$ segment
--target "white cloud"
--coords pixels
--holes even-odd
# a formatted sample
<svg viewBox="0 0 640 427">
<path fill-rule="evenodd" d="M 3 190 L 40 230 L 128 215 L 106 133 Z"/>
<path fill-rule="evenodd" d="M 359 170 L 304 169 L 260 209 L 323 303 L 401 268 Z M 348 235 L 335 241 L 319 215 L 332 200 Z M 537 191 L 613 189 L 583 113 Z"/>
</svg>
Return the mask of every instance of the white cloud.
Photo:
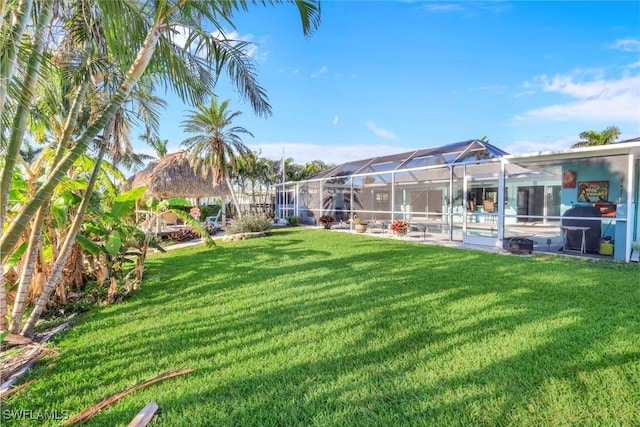
<svg viewBox="0 0 640 427">
<path fill-rule="evenodd" d="M 503 93 L 507 89 L 507 85 L 492 84 L 490 85 L 486 85 L 473 88 L 471 89 L 473 90 L 482 91 L 486 91 L 496 93 Z"/>
<path fill-rule="evenodd" d="M 284 73 L 289 74 L 296 75 L 299 73 L 299 69 L 295 68 L 287 67 L 289 68 L 282 68 L 278 69 L 278 73 Z"/>
<path fill-rule="evenodd" d="M 467 8 L 462 6 L 463 5 L 450 3 L 448 4 L 431 4 L 424 6 L 424 10 L 425 9 L 432 12 L 459 12 L 468 10 Z"/>
<path fill-rule="evenodd" d="M 233 44 L 233 42 L 242 42 L 247 43 L 244 47 L 244 51 L 246 55 L 250 57 L 255 59 L 258 55 L 259 50 L 259 46 L 253 42 L 254 36 L 251 34 L 241 35 L 238 31 L 234 30 L 230 32 L 221 33 L 218 29 L 211 34 L 215 37 L 221 40 L 225 39 L 229 41 Z M 260 54 L 262 55 L 262 51 Z"/>
<path fill-rule="evenodd" d="M 494 13 L 494 14 L 501 13 L 510 10 L 513 6 L 506 2 L 499 1 L 489 2 L 476 2 L 466 1 L 458 3 L 431 2 L 418 8 L 431 13 L 462 13 L 467 16 L 473 16 L 483 12 Z"/>
<path fill-rule="evenodd" d="M 399 138 L 394 134 L 394 133 L 388 130 L 380 128 L 377 127 L 374 122 L 370 121 L 366 123 L 367 128 L 373 132 L 376 135 L 382 138 L 386 139 L 390 139 L 394 140 Z"/>
<path fill-rule="evenodd" d="M 542 152 L 546 152 L 561 151 L 567 149 L 578 140 L 577 135 L 572 136 L 565 136 L 551 140 L 548 139 L 544 140 L 517 140 L 512 142 L 505 146 L 501 147 L 510 154 L 524 154 Z"/>
<path fill-rule="evenodd" d="M 608 46 L 609 48 L 614 49 L 630 52 L 636 52 L 640 51 L 640 39 L 634 39 L 628 38 L 626 39 L 620 39 L 609 45 Z"/>
<path fill-rule="evenodd" d="M 339 164 L 360 159 L 385 155 L 394 154 L 401 152 L 415 150 L 415 147 L 402 147 L 386 145 L 354 144 L 325 145 L 308 143 L 283 142 L 281 143 L 262 143 L 246 144 L 250 149 L 256 151 L 260 151 L 262 157 L 268 158 L 274 160 L 281 159 L 283 147 L 285 151 L 285 157 L 289 158 L 293 158 L 295 163 L 302 164 L 315 160 L 321 160 L 326 163 L 331 164 Z"/>
<path fill-rule="evenodd" d="M 311 74 L 311 78 L 316 78 L 318 75 L 327 73 L 328 72 L 328 68 L 326 66 L 322 66 L 320 69 L 315 72 L 316 73 Z"/>
<path fill-rule="evenodd" d="M 534 86 L 546 93 L 553 93 L 567 96 L 572 99 L 568 101 L 529 110 L 515 117 L 516 122 L 531 119 L 539 119 L 556 121 L 579 120 L 606 120 L 614 122 L 623 121 L 629 121 L 636 122 L 640 121 L 640 75 L 624 75 L 618 79 L 612 79 L 608 80 L 600 76 L 592 76 L 591 80 L 583 81 L 579 80 L 582 73 L 576 73 L 569 75 L 557 75 L 552 78 L 545 75 L 534 78 Z"/>
<path fill-rule="evenodd" d="M 530 154 L 542 152 L 555 152 L 567 150 L 574 144 L 580 141 L 579 132 L 573 135 L 566 135 L 553 138 L 530 139 L 524 140 L 516 140 L 506 145 L 500 147 L 511 154 Z M 637 137 L 637 133 L 622 132 L 617 141 L 621 141 Z M 598 128 L 597 131 L 605 129 Z M 581 129 L 586 130 L 587 128 Z"/>
<path fill-rule="evenodd" d="M 339 121 L 339 117 L 336 115 L 335 115 L 333 120 L 333 124 L 334 126 L 338 124 Z"/>
<path fill-rule="evenodd" d="M 244 47 L 244 53 L 248 56 L 262 62 L 266 61 L 268 52 L 261 52 L 258 45 L 253 42 L 254 36 L 251 34 L 242 35 L 235 30 L 224 32 L 217 30 L 209 34 L 220 40 L 228 40 L 232 46 L 240 42 L 248 43 Z M 172 28 L 171 39 L 176 45 L 187 48 L 186 44 L 188 37 L 188 28 L 178 25 Z M 192 43 L 192 47 L 195 48 L 196 42 Z M 199 54 L 203 56 L 207 53 L 203 52 Z M 266 38 L 261 39 L 266 42 Z"/>
</svg>

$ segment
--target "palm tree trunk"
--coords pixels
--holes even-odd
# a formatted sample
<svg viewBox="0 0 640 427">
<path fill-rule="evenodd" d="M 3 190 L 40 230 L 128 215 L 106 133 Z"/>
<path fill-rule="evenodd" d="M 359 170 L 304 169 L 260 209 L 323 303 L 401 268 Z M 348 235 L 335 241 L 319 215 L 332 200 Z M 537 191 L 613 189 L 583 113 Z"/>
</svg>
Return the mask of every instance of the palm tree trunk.
<svg viewBox="0 0 640 427">
<path fill-rule="evenodd" d="M 16 292 L 9 328 L 12 333 L 19 333 L 22 318 L 25 310 L 29 290 L 33 279 L 33 274 L 41 245 L 44 222 L 49 204 L 45 203 L 38 212 L 32 226 L 32 230 L 27 250 L 27 257 L 22 272 L 18 288 Z"/>
<path fill-rule="evenodd" d="M 30 220 L 45 201 L 50 199 L 55 188 L 64 176 L 67 170 L 79 156 L 85 152 L 88 145 L 105 127 L 107 123 L 128 97 L 133 87 L 139 80 L 151 60 L 161 34 L 161 21 L 157 21 L 150 29 L 139 51 L 136 59 L 128 71 L 124 81 L 105 109 L 101 113 L 97 120 L 86 130 L 73 147 L 54 168 L 32 199 L 27 203 L 14 219 L 0 239 L 0 253 L 3 263 L 9 251 L 14 247 Z"/>
<path fill-rule="evenodd" d="M 28 256 L 25 266 L 22 273 L 14 304 L 10 326 L 10 330 L 14 333 L 18 333 L 22 318 L 26 305 L 29 289 L 33 279 L 33 274 L 36 257 L 41 244 L 42 230 L 50 202 L 48 199 L 40 208 L 35 218 L 27 252 Z M 56 164 L 62 159 L 66 144 L 70 139 L 77 122 L 77 119 L 90 84 L 90 80 L 86 79 L 78 89 L 72 105 L 65 122 L 65 126 L 61 137 L 52 164 Z"/>
<path fill-rule="evenodd" d="M 37 23 L 31 54 L 27 66 L 27 77 L 23 85 L 10 137 L 5 150 L 4 166 L 0 181 L 0 239 L 2 238 L 8 204 L 9 191 L 13 173 L 24 134 L 26 118 L 41 63 L 44 44 L 45 28 L 51 20 L 54 2 L 46 2 Z M 7 85 L 13 75 L 17 63 L 18 47 L 27 24 L 30 18 L 33 0 L 21 0 L 15 11 L 15 20 L 11 30 L 13 36 L 7 45 L 6 59 L 2 61 L 2 78 L 0 82 L 0 116 L 4 110 L 7 96 Z M 6 292 L 4 284 L 4 262 L 0 267 L 0 330 L 6 330 L 8 325 L 7 319 L 8 311 Z M 5 254 L 9 251 L 0 249 L 0 254 Z M 9 254 L 1 256 L 5 258 Z"/>
<path fill-rule="evenodd" d="M 252 196 L 251 196 L 253 208 L 254 212 L 258 212 L 258 209 L 256 204 L 255 185 L 255 181 L 252 177 L 251 182 L 251 190 Z"/>
<path fill-rule="evenodd" d="M 13 24 L 8 33 L 13 35 L 6 45 L 7 48 L 5 52 L 6 57 L 0 65 L 1 74 L 3 77 L 0 81 L 0 115 L 3 111 L 7 96 L 7 85 L 13 76 L 17 61 L 18 48 L 31 14 L 33 0 L 23 0 L 14 8 L 13 19 Z M 4 18 L 7 11 L 7 0 L 2 0 L 0 16 L 0 22 L 4 22 Z"/>
<path fill-rule="evenodd" d="M 107 147 L 106 142 L 103 142 L 85 192 L 84 196 L 61 248 L 58 256 L 53 266 L 49 277 L 41 294 L 38 299 L 34 308 L 28 320 L 22 330 L 21 334 L 28 337 L 32 335 L 35 325 L 49 300 L 50 296 L 57 286 L 68 258 L 72 250 L 78 233 L 84 219 L 84 215 L 89 205 L 92 193 L 100 171 L 100 166 Z"/>
<path fill-rule="evenodd" d="M 0 181 L 0 234 L 6 219 L 6 214 L 8 205 L 9 193 L 13 174 L 20 148 L 26 132 L 26 120 L 32 102 L 42 60 L 46 33 L 53 14 L 53 1 L 49 1 L 44 4 L 38 20 L 33 42 L 33 47 L 28 60 L 25 80 L 21 88 L 8 142 L 5 152 L 5 159 L 3 171 Z M 0 106 L 0 113 L 4 107 Z"/>
<path fill-rule="evenodd" d="M 225 175 L 225 180 L 228 187 L 229 188 L 231 197 L 235 206 L 238 217 L 238 219 L 241 219 L 243 215 L 242 214 L 238 201 L 236 194 L 230 179 L 228 175 Z"/>
</svg>

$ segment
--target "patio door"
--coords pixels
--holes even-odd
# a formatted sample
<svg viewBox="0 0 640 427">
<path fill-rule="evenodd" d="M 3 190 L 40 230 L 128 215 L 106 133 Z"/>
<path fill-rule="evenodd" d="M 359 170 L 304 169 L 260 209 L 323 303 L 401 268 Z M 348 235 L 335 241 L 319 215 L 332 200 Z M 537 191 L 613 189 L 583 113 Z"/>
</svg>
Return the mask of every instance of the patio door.
<svg viewBox="0 0 640 427">
<path fill-rule="evenodd" d="M 473 206 L 475 211 L 467 212 L 467 220 L 463 226 L 463 243 L 486 246 L 497 247 L 501 246 L 502 244 L 498 237 L 498 226 L 495 213 L 484 211 L 484 203 L 486 195 L 485 189 L 498 189 L 498 182 L 492 181 L 484 181 L 474 183 L 474 188 L 471 188 L 468 172 L 465 177 L 465 189 L 469 195 L 469 200 L 475 196 L 476 201 L 483 204 Z M 497 200 L 490 200 L 497 206 L 499 202 L 496 191 L 492 191 L 489 197 L 495 197 Z"/>
</svg>

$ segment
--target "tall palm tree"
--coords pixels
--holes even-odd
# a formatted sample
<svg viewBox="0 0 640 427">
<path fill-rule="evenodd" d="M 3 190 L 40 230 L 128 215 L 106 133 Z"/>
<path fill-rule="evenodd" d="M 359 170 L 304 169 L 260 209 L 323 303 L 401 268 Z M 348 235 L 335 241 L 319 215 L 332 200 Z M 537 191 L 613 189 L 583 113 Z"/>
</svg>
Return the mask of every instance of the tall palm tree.
<svg viewBox="0 0 640 427">
<path fill-rule="evenodd" d="M 204 178 L 211 178 L 213 187 L 219 185 L 224 181 L 228 187 L 239 216 L 242 216 L 237 197 L 230 179 L 231 173 L 237 172 L 241 158 L 251 152 L 244 144 L 239 134 L 247 134 L 253 137 L 252 133 L 240 126 L 232 126 L 232 121 L 241 115 L 240 111 L 231 112 L 228 108 L 230 100 L 225 100 L 220 105 L 214 96 L 208 106 L 200 105 L 197 110 L 189 110 L 186 119 L 181 123 L 185 132 L 195 135 L 184 140 L 181 144 L 187 151 L 191 157 L 191 162 L 194 169 L 202 172 Z"/>
<path fill-rule="evenodd" d="M 577 143 L 572 145 L 571 148 L 585 147 L 590 146 L 596 146 L 612 144 L 615 140 L 619 138 L 620 134 L 620 129 L 616 126 L 611 126 L 600 132 L 592 130 L 582 132 L 578 135 L 582 140 Z"/>
</svg>

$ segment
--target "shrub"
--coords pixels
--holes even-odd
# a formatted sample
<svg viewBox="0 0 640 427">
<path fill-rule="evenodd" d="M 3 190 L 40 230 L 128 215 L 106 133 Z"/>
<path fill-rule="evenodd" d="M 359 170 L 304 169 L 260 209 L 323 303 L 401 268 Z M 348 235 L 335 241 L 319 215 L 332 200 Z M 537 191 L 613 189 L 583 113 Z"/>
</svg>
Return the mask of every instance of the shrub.
<svg viewBox="0 0 640 427">
<path fill-rule="evenodd" d="M 409 227 L 409 222 L 402 220 L 397 219 L 393 221 L 390 227 L 394 232 L 399 233 L 406 233 Z"/>
<path fill-rule="evenodd" d="M 368 222 L 362 219 L 356 215 L 354 215 L 353 222 L 356 225 L 368 225 Z"/>
<path fill-rule="evenodd" d="M 300 222 L 300 218 L 301 217 L 293 215 L 295 216 L 291 216 L 287 217 L 287 221 L 289 226 L 298 226 Z"/>
<path fill-rule="evenodd" d="M 272 221 L 266 214 L 251 212 L 246 214 L 240 219 L 235 219 L 233 226 L 229 227 L 227 231 L 230 234 L 253 232 L 261 232 L 270 230 Z"/>
<path fill-rule="evenodd" d="M 168 235 L 168 239 L 176 243 L 197 239 L 201 236 L 193 230 L 189 228 L 186 229 L 184 229 L 174 232 L 173 232 Z"/>
<path fill-rule="evenodd" d="M 335 218 L 333 216 L 329 215 L 323 215 L 319 218 L 318 222 L 323 225 L 331 225 L 335 220 Z"/>
</svg>

